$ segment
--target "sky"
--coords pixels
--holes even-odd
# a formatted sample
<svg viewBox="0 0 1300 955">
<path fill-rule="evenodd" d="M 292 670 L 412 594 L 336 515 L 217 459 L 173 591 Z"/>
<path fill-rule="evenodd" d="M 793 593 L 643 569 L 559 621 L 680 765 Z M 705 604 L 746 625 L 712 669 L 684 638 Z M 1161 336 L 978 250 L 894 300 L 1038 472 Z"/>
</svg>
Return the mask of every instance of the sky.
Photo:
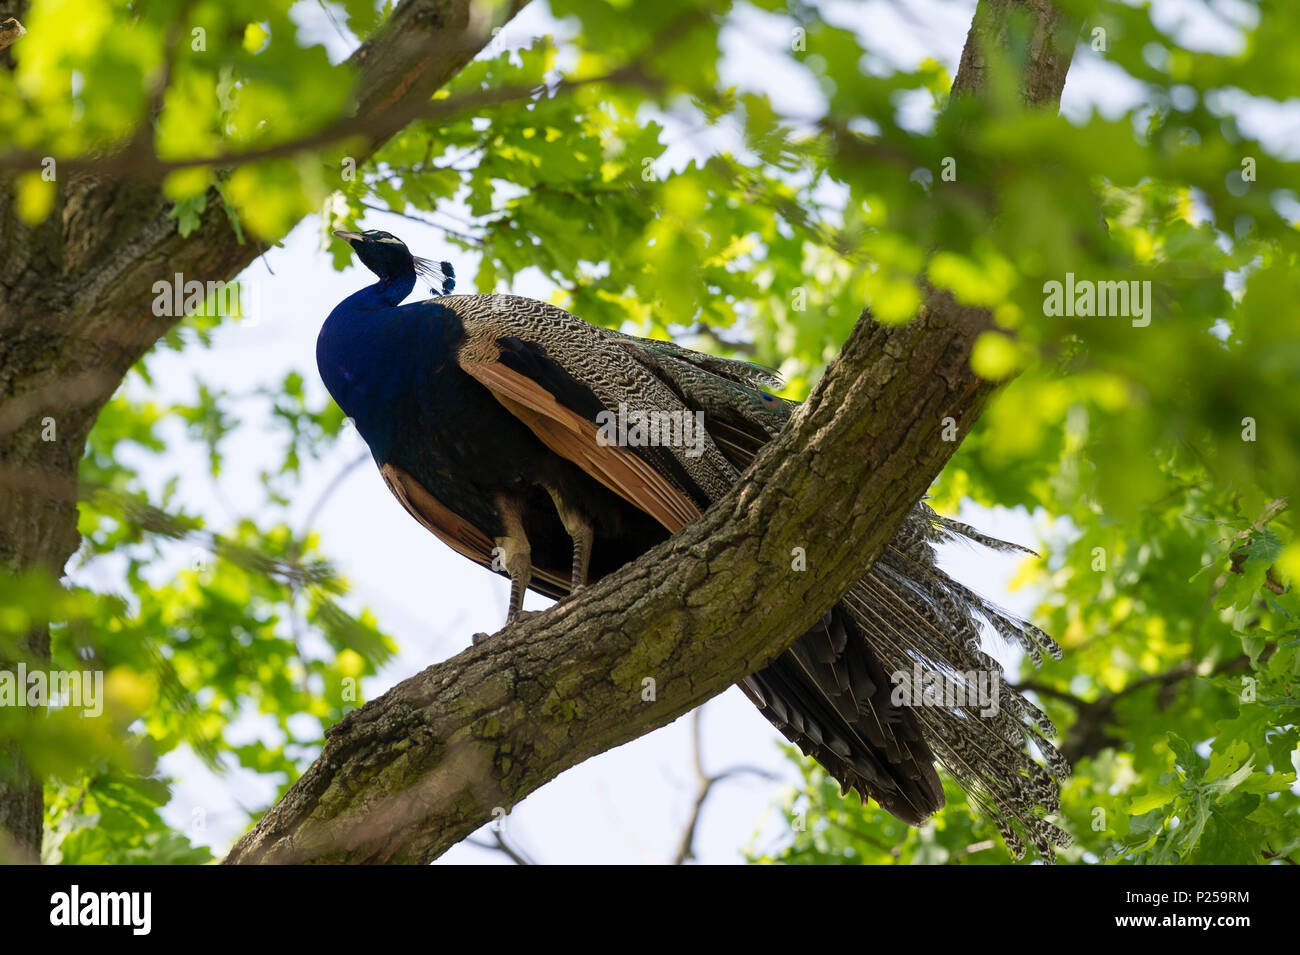
<svg viewBox="0 0 1300 955">
<path fill-rule="evenodd" d="M 368 459 L 345 476 L 314 522 L 322 547 L 352 584 L 351 606 L 367 605 L 401 648 L 397 656 L 363 687 L 366 700 L 468 646 L 473 632 L 495 632 L 504 622 L 509 583 L 457 555 L 413 521 L 391 495 Z M 672 860 L 692 810 L 696 786 L 690 716 L 569 770 L 515 807 L 502 825 L 508 842 L 539 863 L 656 863 Z M 154 389 L 135 381 L 136 394 L 161 404 L 194 401 L 198 381 L 240 395 L 278 384 L 290 370 L 301 373 L 314 403 L 326 397 L 315 367 L 315 339 L 322 322 L 338 301 L 374 280 L 358 263 L 340 273 L 330 266 L 320 217 L 310 217 L 240 276 L 260 287 L 260 320 L 222 324 L 210 350 L 160 351 L 151 361 Z M 773 847 L 783 828 L 778 800 L 783 788 L 797 783 L 797 774 L 778 747 L 781 737 L 734 687 L 703 707 L 702 749 L 704 769 L 712 774 L 737 766 L 758 767 L 774 778 L 747 774 L 719 784 L 697 826 L 696 859 L 703 863 L 737 863 L 745 846 L 757 851 Z M 224 446 L 227 464 L 218 482 L 208 478 L 206 452 L 186 438 L 181 421 L 166 421 L 160 430 L 169 447 L 169 469 L 182 473 L 182 500 L 219 530 L 236 515 L 252 512 L 263 498 L 257 473 L 276 464 L 280 443 L 262 402 L 246 401 L 233 406 L 246 415 Z M 954 75 L 975 2 L 827 2 L 825 17 L 840 26 L 866 25 L 863 40 L 888 63 L 905 68 L 934 57 Z M 214 775 L 189 753 L 166 756 L 162 770 L 176 780 L 165 818 L 221 856 L 246 827 L 245 811 L 264 807 L 275 793 L 268 782 L 238 768 Z M 754 12 L 723 36 L 722 82 L 768 92 L 777 108 L 791 116 L 815 116 L 821 94 L 806 76 L 778 57 L 789 41 L 788 24 Z M 1113 117 L 1141 100 L 1141 87 L 1083 45 L 1072 66 L 1061 105 L 1068 118 L 1081 119 L 1094 109 Z M 1020 558 L 949 547 L 943 563 L 954 576 L 1017 613 L 1031 612 L 1040 595 L 1006 589 Z M 471 289 L 476 257 L 448 244 L 437 230 L 395 215 L 374 212 L 363 223 L 401 236 L 418 256 L 454 261 L 460 293 L 494 289 Z M 971 507 L 960 516 L 987 533 L 1032 547 L 1063 530 L 1040 515 Z M 325 487 L 366 449 L 355 433 L 308 472 L 295 498 L 294 526 L 301 526 Z M 1196 15 L 1200 3 L 1158 2 L 1161 25 L 1180 23 L 1190 42 L 1217 50 L 1234 32 Z M 496 49 L 524 46 L 539 34 L 567 32 L 535 1 L 502 32 Z M 325 43 L 335 59 L 343 59 L 354 46 L 312 3 L 294 8 L 309 38 Z M 664 166 L 677 169 L 713 145 L 677 123 L 666 122 Z M 1251 110 L 1242 121 L 1249 132 L 1296 143 L 1296 111 Z M 461 843 L 434 864 L 510 864 L 501 852 Z M 552 288 L 539 274 L 523 273 L 510 291 L 547 299 Z M 265 720 L 238 720 L 227 736 L 237 744 L 269 731 Z M 928 123 L 928 97 L 903 108 L 917 127 Z M 530 593 L 525 607 L 542 610 L 550 601 Z M 989 647 L 1005 663 L 1016 663 L 1016 654 Z M 131 464 L 152 467 L 148 455 Z M 1231 13 L 1240 5 L 1216 3 Z"/>
</svg>

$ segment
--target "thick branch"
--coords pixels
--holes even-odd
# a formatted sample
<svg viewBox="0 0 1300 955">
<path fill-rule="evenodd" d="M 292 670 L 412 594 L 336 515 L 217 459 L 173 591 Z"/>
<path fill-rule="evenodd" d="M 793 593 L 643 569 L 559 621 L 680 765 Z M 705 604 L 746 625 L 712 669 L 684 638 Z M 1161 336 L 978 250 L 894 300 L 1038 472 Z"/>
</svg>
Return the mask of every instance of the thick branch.
<svg viewBox="0 0 1300 955">
<path fill-rule="evenodd" d="M 1011 50 L 1018 50 L 1025 59 L 1019 83 L 1022 102 L 1034 106 L 1054 106 L 1058 103 L 1071 60 L 1078 31 L 1078 23 L 1049 0 L 980 0 L 952 88 L 953 95 L 981 95 L 988 90 L 988 61 L 993 50 L 1004 56 Z M 1025 43 L 1020 42 L 1017 35 L 1022 33 Z"/>
</svg>

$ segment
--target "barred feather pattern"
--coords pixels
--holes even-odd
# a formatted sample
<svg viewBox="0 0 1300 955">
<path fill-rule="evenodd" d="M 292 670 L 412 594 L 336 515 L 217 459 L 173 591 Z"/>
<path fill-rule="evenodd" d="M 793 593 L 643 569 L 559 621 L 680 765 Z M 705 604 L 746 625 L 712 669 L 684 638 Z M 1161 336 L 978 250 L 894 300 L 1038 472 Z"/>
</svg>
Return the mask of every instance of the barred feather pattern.
<svg viewBox="0 0 1300 955">
<path fill-rule="evenodd" d="M 495 341 L 503 337 L 518 336 L 541 348 L 549 359 L 574 374 L 610 411 L 624 407 L 628 413 L 686 412 L 691 410 L 668 385 L 622 347 L 622 336 L 597 327 L 555 306 L 524 297 L 501 294 L 440 297 L 438 303 L 453 310 L 462 319 L 468 340 Z M 710 501 L 725 494 L 739 474 L 707 434 L 700 454 L 692 455 L 684 448 L 654 447 L 639 449 L 651 461 L 670 453 Z M 678 487 L 690 496 L 692 488 Z"/>
<path fill-rule="evenodd" d="M 980 649 L 978 620 L 992 622 L 987 613 L 999 614 L 1005 628 L 1013 618 L 985 603 L 966 603 L 953 595 L 968 592 L 931 562 L 925 566 L 889 546 L 869 573 L 843 598 L 888 670 L 907 673 L 918 667 L 923 673 L 938 675 L 974 696 L 969 676 L 978 673 L 998 682 L 998 708 L 990 715 L 982 715 L 976 706 L 913 706 L 934 754 L 977 806 L 995 822 L 1005 843 L 1017 858 L 1024 854 L 1026 838 L 1044 860 L 1054 859 L 1054 848 L 1070 845 L 1070 837 L 1045 817 L 1059 809 L 1058 779 L 1068 775 L 1070 766 L 1051 742 L 1055 729 L 1046 714 L 1007 683 L 998 663 Z M 1031 745 L 1043 755 L 1046 770 L 1029 755 Z"/>
<path fill-rule="evenodd" d="M 610 330 L 609 335 L 626 342 L 634 356 L 658 353 L 674 360 L 675 364 L 689 365 L 738 384 L 778 389 L 784 386 L 783 378 L 774 370 L 754 363 L 705 354 L 682 347 L 673 342 L 641 338 Z"/>
</svg>

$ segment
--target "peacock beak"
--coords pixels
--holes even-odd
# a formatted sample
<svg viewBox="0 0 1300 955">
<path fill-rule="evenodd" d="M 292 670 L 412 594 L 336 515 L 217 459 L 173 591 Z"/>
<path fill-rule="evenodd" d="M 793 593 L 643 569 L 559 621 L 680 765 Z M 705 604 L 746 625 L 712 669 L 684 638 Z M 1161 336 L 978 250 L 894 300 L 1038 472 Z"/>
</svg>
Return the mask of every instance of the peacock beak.
<svg viewBox="0 0 1300 955">
<path fill-rule="evenodd" d="M 356 241 L 360 241 L 364 238 L 362 234 L 357 232 L 352 232 L 341 230 L 336 230 L 331 234 L 351 244 Z"/>
</svg>

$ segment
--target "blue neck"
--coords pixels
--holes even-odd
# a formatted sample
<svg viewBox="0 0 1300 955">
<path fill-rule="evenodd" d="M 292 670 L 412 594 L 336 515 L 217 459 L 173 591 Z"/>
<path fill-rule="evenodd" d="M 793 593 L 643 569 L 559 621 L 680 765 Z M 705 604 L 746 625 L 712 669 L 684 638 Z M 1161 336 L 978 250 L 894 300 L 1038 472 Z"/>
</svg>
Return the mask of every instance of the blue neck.
<svg viewBox="0 0 1300 955">
<path fill-rule="evenodd" d="M 415 286 L 416 276 L 413 268 L 409 273 L 383 280 L 349 296 L 336 306 L 322 326 L 317 343 L 317 361 L 322 380 L 345 414 L 352 418 L 378 461 L 386 461 L 394 432 L 394 409 L 423 387 L 420 383 L 431 379 L 430 363 L 442 360 L 451 338 L 459 334 L 459 322 L 447 322 L 451 312 L 428 301 L 397 308 Z"/>
<path fill-rule="evenodd" d="M 406 271 L 398 275 L 388 277 L 349 296 L 335 311 L 348 306 L 353 310 L 362 311 L 394 307 L 400 304 L 413 290 L 418 278 L 413 266 Z"/>
</svg>

